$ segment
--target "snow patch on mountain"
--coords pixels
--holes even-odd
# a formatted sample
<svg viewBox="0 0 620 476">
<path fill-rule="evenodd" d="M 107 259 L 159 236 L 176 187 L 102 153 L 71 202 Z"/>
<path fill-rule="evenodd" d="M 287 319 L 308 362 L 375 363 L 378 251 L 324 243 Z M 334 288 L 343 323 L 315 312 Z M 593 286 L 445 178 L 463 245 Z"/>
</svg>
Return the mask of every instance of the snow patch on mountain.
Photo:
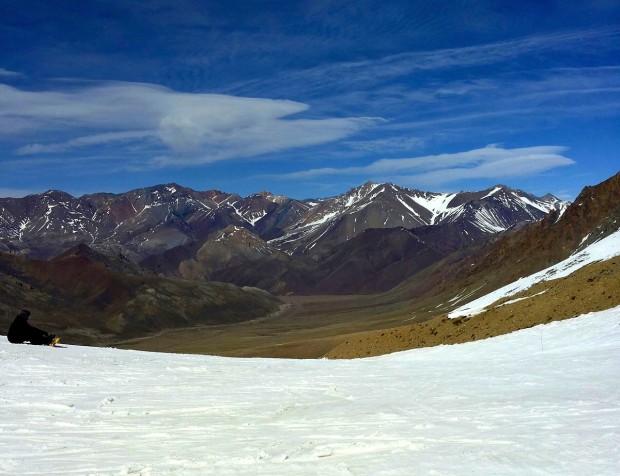
<svg viewBox="0 0 620 476">
<path fill-rule="evenodd" d="M 480 208 L 475 211 L 475 218 L 473 224 L 481 230 L 488 233 L 497 233 L 506 230 L 507 227 L 505 223 L 492 211 L 485 208 Z"/>
<path fill-rule="evenodd" d="M 414 201 L 431 212 L 432 216 L 428 224 L 432 225 L 436 224 L 446 213 L 449 213 L 449 204 L 457 194 L 415 194 L 410 196 Z"/>
<path fill-rule="evenodd" d="M 502 186 L 498 186 L 494 188 L 488 193 L 484 196 L 483 195 L 482 199 L 492 196 L 503 189 L 503 187 Z"/>
<path fill-rule="evenodd" d="M 405 209 L 409 211 L 411 215 L 421 220 L 422 218 L 418 212 L 412 207 L 409 204 L 408 205 L 400 194 L 397 194 L 396 197 L 399 202 L 405 207 Z M 400 218 L 404 221 L 404 217 Z"/>
<path fill-rule="evenodd" d="M 529 288 L 540 282 L 564 277 L 591 263 L 607 260 L 615 257 L 620 256 L 620 229 L 604 238 L 575 253 L 565 260 L 541 271 L 518 280 L 484 296 L 468 303 L 449 313 L 448 317 L 453 318 L 464 316 L 471 316 L 481 313 L 489 306 L 500 299 L 511 296 Z"/>
<path fill-rule="evenodd" d="M 244 218 L 253 226 L 255 226 L 258 221 L 259 221 L 267 215 L 267 213 L 264 209 L 260 211 L 254 212 L 244 215 Z"/>
<path fill-rule="evenodd" d="M 382 186 L 382 184 L 369 183 L 364 186 L 357 189 L 345 196 L 347 202 L 342 205 L 345 207 L 350 207 L 356 203 L 364 199 L 368 199 L 372 200 L 376 194 L 372 196 L 373 191 Z M 382 191 L 384 190 L 380 190 L 379 193 Z"/>
<path fill-rule="evenodd" d="M 312 228 L 317 226 L 315 225 L 320 225 L 329 221 L 333 218 L 339 215 L 338 211 L 335 211 L 327 213 L 314 221 L 307 223 L 300 227 L 301 228 Z"/>
</svg>

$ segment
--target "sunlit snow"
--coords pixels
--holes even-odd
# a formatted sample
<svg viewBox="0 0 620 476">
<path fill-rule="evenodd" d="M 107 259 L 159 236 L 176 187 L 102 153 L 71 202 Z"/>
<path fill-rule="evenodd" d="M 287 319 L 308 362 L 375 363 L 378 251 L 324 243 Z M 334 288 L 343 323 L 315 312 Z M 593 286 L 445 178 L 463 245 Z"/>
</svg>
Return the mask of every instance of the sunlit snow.
<svg viewBox="0 0 620 476">
<path fill-rule="evenodd" d="M 484 199 L 494 195 L 494 194 L 502 190 L 502 187 L 496 187 L 484 196 L 481 198 Z"/>
<path fill-rule="evenodd" d="M 448 211 L 449 209 L 448 205 L 457 194 L 430 194 L 430 198 L 418 195 L 413 195 L 411 198 L 418 204 L 431 211 L 433 214 L 429 224 L 435 224 L 440 216 Z"/>
<path fill-rule="evenodd" d="M 141 352 L 73 346 L 54 348 L 11 344 L 0 338 L 0 473 L 8 475 L 39 474 L 114 475 L 118 474 L 309 475 L 500 474 L 613 475 L 620 466 L 620 362 L 620 307 L 487 340 L 459 345 L 414 350 L 375 358 L 343 361 L 311 360 L 240 359 Z"/>
</svg>

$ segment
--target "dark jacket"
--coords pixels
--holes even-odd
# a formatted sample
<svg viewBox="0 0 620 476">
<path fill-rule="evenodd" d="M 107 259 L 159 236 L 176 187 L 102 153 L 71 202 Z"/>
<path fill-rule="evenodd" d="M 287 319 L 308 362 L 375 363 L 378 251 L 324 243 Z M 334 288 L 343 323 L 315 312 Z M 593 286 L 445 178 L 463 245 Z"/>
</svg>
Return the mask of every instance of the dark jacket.
<svg viewBox="0 0 620 476">
<path fill-rule="evenodd" d="M 9 329 L 7 336 L 10 343 L 23 343 L 28 341 L 32 344 L 39 345 L 47 345 L 51 343 L 53 339 L 48 333 L 29 324 L 28 320 L 30 313 L 24 310 L 18 315 L 15 318 Z"/>
</svg>

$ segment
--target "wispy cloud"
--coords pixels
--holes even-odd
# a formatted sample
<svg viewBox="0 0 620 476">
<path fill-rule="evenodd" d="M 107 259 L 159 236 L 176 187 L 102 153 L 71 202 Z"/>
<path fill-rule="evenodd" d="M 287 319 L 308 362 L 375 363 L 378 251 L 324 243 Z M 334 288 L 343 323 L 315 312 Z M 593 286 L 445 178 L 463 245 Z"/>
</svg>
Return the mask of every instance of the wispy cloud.
<svg viewBox="0 0 620 476">
<path fill-rule="evenodd" d="M 18 77 L 22 76 L 22 74 L 17 72 L 7 70 L 3 68 L 0 68 L 0 77 L 7 78 L 11 78 Z"/>
<path fill-rule="evenodd" d="M 532 176 L 559 167 L 567 166 L 576 163 L 564 155 L 567 149 L 561 146 L 542 146 L 508 149 L 495 144 L 486 147 L 458 153 L 433 155 L 409 158 L 389 159 L 381 159 L 364 166 L 348 167 L 332 167 L 312 169 L 278 176 L 279 178 L 296 179 L 308 179 L 333 176 L 354 176 L 366 179 L 394 180 L 401 184 L 405 182 L 428 185 L 441 185 L 465 179 L 477 179 L 482 178 L 500 180 L 515 177 Z"/>
<path fill-rule="evenodd" d="M 313 111 L 328 115 L 339 114 L 383 117 L 387 120 L 378 124 L 374 136 L 384 133 L 392 137 L 389 141 L 364 137 L 356 141 L 345 141 L 335 154 L 343 158 L 351 158 L 351 150 L 369 157 L 415 153 L 423 145 L 432 146 L 433 142 L 452 144 L 475 137 L 486 142 L 509 140 L 516 132 L 537 131 L 552 124 L 570 124 L 585 118 L 616 116 L 620 99 L 620 78 L 617 65 L 608 59 L 620 54 L 620 28 L 616 26 L 599 29 L 568 31 L 463 47 L 409 52 L 361 61 L 332 63 L 231 85 L 228 91 L 250 94 L 257 91 L 277 91 L 278 95 L 302 98 L 313 106 Z M 399 141 L 403 148 L 391 150 Z"/>
<path fill-rule="evenodd" d="M 126 132 L 114 132 L 97 134 L 75 138 L 63 142 L 43 144 L 36 143 L 30 144 L 20 147 L 15 151 L 17 155 L 54 154 L 84 147 L 105 145 L 111 143 L 115 144 L 120 142 L 142 140 L 156 137 L 152 131 L 130 131 Z"/>
<path fill-rule="evenodd" d="M 136 145 L 148 140 L 159 153 L 154 165 L 158 166 L 206 163 L 233 158 L 247 157 L 294 148 L 322 144 L 348 137 L 360 130 L 372 126 L 378 119 L 359 117 L 305 119 L 294 116 L 309 109 L 308 105 L 292 101 L 237 97 L 225 95 L 180 93 L 158 86 L 136 83 L 104 83 L 56 91 L 24 91 L 5 85 L 0 85 L 0 127 L 0 135 L 23 142 L 13 152 L 19 155 L 52 154 L 87 147 L 117 144 Z M 56 140 L 40 140 L 54 136 Z"/>
<path fill-rule="evenodd" d="M 609 67 L 558 68 L 527 72 L 523 74 L 507 72 L 490 77 L 472 80 L 466 79 L 451 79 L 421 86 L 412 85 L 409 89 L 401 85 L 387 87 L 373 90 L 352 92 L 335 99 L 330 103 L 353 104 L 361 110 L 387 118 L 386 122 L 378 125 L 378 129 L 391 136 L 402 134 L 403 144 L 410 137 L 419 137 L 427 146 L 437 140 L 454 142 L 474 137 L 490 142 L 507 140 L 517 131 L 523 132 L 538 131 L 551 125 L 564 124 L 570 126 L 584 118 L 606 118 L 616 116 L 620 106 L 620 68 Z M 417 148 L 413 148 L 402 153 L 414 153 Z M 387 151 L 378 154 L 387 155 L 391 153 Z M 354 113 L 356 109 L 348 111 Z"/>
<path fill-rule="evenodd" d="M 298 71 L 290 71 L 270 78 L 244 82 L 230 85 L 222 90 L 245 92 L 258 89 L 276 89 L 287 94 L 293 91 L 312 96 L 321 95 L 335 91 L 343 92 L 377 86 L 397 79 L 431 71 L 439 72 L 447 70 L 476 67 L 514 61 L 522 57 L 535 57 L 544 64 L 543 58 L 549 55 L 564 52 L 568 54 L 595 56 L 601 51 L 620 51 L 620 27 L 592 30 L 582 30 L 527 37 L 491 43 L 463 47 L 401 53 L 369 60 L 332 63 Z"/>
<path fill-rule="evenodd" d="M 420 137 L 402 136 L 394 136 L 396 137 L 391 137 L 369 140 L 346 141 L 342 144 L 354 150 L 366 153 L 387 154 L 408 152 L 412 150 L 421 148 L 424 144 L 424 140 Z"/>
</svg>

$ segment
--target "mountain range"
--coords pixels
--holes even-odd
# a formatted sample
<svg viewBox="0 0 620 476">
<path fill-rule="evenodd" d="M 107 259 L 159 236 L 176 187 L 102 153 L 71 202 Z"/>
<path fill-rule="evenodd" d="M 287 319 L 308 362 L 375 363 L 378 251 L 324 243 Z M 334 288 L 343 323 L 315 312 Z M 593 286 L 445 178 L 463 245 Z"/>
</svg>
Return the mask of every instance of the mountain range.
<svg viewBox="0 0 620 476">
<path fill-rule="evenodd" d="M 482 191 L 441 194 L 416 191 L 391 184 L 365 184 L 337 197 L 312 200 L 296 200 L 264 192 L 247 197 L 216 191 L 198 192 L 171 183 L 120 194 L 94 194 L 76 198 L 60 191 L 0 200 L 0 285 L 4 299 L 0 303 L 0 325 L 7 328 L 17 309 L 27 307 L 49 327 L 70 342 L 186 352 L 298 357 L 322 356 L 355 332 L 385 329 L 411 322 L 422 322 L 448 312 L 451 308 L 557 262 L 618 229 L 620 221 L 620 173 L 600 184 L 585 188 L 571 205 L 552 196 L 538 197 L 500 185 Z"/>
<path fill-rule="evenodd" d="M 0 251 L 47 261 L 81 243 L 105 255 L 124 258 L 158 274 L 207 281 L 220 281 L 259 287 L 277 294 L 292 292 L 301 294 L 374 292 L 386 290 L 417 271 L 460 249 L 524 224 L 542 219 L 550 211 L 563 212 L 569 204 L 550 195 L 539 197 L 500 185 L 479 192 L 431 193 L 408 189 L 389 183 L 377 184 L 369 182 L 336 197 L 316 200 L 296 200 L 263 192 L 246 197 L 214 190 L 200 192 L 174 184 L 161 185 L 118 194 L 97 193 L 77 198 L 58 190 L 20 198 L 0 199 Z"/>
</svg>

